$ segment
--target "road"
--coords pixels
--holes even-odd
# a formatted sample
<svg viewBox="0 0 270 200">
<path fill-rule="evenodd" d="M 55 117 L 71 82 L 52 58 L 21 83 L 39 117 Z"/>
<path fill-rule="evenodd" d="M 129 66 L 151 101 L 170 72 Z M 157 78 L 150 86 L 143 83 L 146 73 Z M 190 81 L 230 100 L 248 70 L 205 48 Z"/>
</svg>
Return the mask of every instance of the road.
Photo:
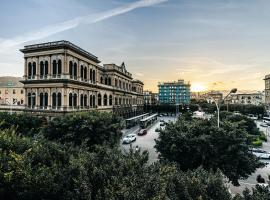
<svg viewBox="0 0 270 200">
<path fill-rule="evenodd" d="M 230 185 L 231 192 L 234 194 L 238 193 L 242 193 L 242 192 L 246 187 L 250 189 L 255 186 L 257 182 L 256 179 L 259 174 L 267 181 L 268 179 L 268 175 L 270 175 L 270 169 L 269 160 L 262 160 L 262 162 L 266 163 L 266 165 L 264 168 L 260 168 L 256 170 L 253 174 L 246 179 L 244 180 L 240 180 L 240 185 L 241 186 L 237 187 Z M 262 149 L 266 150 L 266 151 L 270 152 L 270 130 L 266 130 L 268 129 L 264 127 L 262 127 L 259 125 L 263 122 L 261 121 L 256 121 L 257 127 L 267 135 L 267 137 L 268 141 L 263 143 Z"/>
<path fill-rule="evenodd" d="M 160 128 L 160 122 L 159 120 L 162 119 L 166 122 L 173 121 L 177 120 L 176 119 L 175 117 L 159 117 L 159 119 L 153 126 L 149 127 L 148 130 L 147 134 L 142 136 L 137 136 L 137 140 L 130 145 L 128 144 L 122 144 L 122 147 L 124 151 L 129 151 L 131 145 L 135 150 L 137 144 L 141 151 L 147 150 L 149 153 L 149 163 L 152 163 L 158 160 L 158 154 L 155 149 L 154 147 L 155 145 L 155 140 L 158 136 L 158 132 L 154 131 L 158 128 Z M 140 127 L 138 126 L 136 126 L 130 129 L 126 129 L 122 131 L 123 133 L 123 137 L 128 134 L 134 133 L 137 134 L 140 129 Z"/>
<path fill-rule="evenodd" d="M 158 154 L 154 148 L 155 144 L 155 140 L 158 136 L 158 132 L 154 131 L 161 126 L 159 121 L 149 128 L 147 135 L 141 136 L 137 136 L 137 140 L 136 141 L 132 143 L 132 148 L 136 149 L 137 144 L 141 150 L 147 150 L 149 153 L 149 163 L 152 163 L 158 160 Z M 248 178 L 244 180 L 240 180 L 240 186 L 238 187 L 232 186 L 234 185 L 229 184 L 230 191 L 234 194 L 239 193 L 241 194 L 242 192 L 246 187 L 250 189 L 256 185 L 257 181 L 256 182 L 257 175 L 261 174 L 262 177 L 266 180 L 268 180 L 268 173 L 270 176 L 270 168 L 269 161 L 263 160 L 262 161 L 268 164 L 263 168 L 258 169 Z M 126 129 L 122 131 L 123 133 L 123 137 L 128 134 L 133 133 L 137 134 L 141 127 L 137 126 L 130 129 Z M 262 148 L 270 152 L 270 136 L 268 136 L 268 142 L 264 143 Z M 174 117 L 162 117 L 158 119 L 162 119 L 166 121 L 166 122 L 170 121 L 174 121 L 177 119 Z M 128 144 L 122 144 L 121 146 L 124 151 L 129 151 L 129 150 L 131 146 Z M 266 133 L 268 133 L 267 132 L 266 128 L 260 126 L 261 121 L 256 121 L 257 124 L 260 129 Z M 270 135 L 270 129 L 268 132 L 269 132 Z"/>
</svg>

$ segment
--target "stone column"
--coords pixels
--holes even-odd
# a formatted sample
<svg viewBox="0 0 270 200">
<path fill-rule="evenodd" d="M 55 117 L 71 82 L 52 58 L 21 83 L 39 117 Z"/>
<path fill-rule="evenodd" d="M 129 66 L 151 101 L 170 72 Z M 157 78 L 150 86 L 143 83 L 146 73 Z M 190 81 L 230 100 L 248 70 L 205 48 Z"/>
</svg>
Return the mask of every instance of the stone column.
<svg viewBox="0 0 270 200">
<path fill-rule="evenodd" d="M 24 78 L 27 79 L 29 78 L 27 78 L 28 74 L 28 71 L 27 66 L 28 68 L 27 62 L 27 58 L 24 58 L 25 61 L 24 66 Z"/>
<path fill-rule="evenodd" d="M 52 66 L 51 55 L 49 56 L 48 65 L 48 78 L 49 80 L 52 76 L 52 72 L 51 67 Z"/>
<path fill-rule="evenodd" d="M 51 92 L 51 88 L 49 88 L 48 97 L 48 108 L 51 109 L 52 107 L 52 99 Z"/>
</svg>

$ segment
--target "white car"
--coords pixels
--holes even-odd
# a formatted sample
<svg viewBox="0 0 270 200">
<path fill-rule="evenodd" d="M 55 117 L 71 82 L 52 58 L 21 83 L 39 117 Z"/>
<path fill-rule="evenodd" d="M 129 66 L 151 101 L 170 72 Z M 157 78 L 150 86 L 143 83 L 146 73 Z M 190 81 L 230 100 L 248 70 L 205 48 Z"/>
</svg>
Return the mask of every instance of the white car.
<svg viewBox="0 0 270 200">
<path fill-rule="evenodd" d="M 270 159 L 270 153 L 264 150 L 260 149 L 253 148 L 252 150 L 251 150 L 253 154 L 259 158 L 266 159 Z"/>
<path fill-rule="evenodd" d="M 128 144 L 132 142 L 136 141 L 136 134 L 129 134 L 123 138 L 123 144 Z"/>
</svg>

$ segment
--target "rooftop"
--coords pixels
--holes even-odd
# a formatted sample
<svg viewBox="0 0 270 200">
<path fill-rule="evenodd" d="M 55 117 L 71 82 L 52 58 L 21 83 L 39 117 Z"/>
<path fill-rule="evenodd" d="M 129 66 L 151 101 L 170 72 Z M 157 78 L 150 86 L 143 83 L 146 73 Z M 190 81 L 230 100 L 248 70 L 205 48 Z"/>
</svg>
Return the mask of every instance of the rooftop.
<svg viewBox="0 0 270 200">
<path fill-rule="evenodd" d="M 99 62 L 98 57 L 79 47 L 70 42 L 65 40 L 60 40 L 62 41 L 56 41 L 52 42 L 42 43 L 37 44 L 29 45 L 24 46 L 24 49 L 19 50 L 24 53 L 31 52 L 38 50 L 43 50 L 59 48 L 68 48 L 75 51 L 79 53 L 96 62 L 100 63 L 100 60 Z"/>
<path fill-rule="evenodd" d="M 2 76 L 4 77 L 0 77 L 0 88 L 9 88 L 7 87 L 13 88 L 18 87 L 22 87 L 24 86 L 20 81 L 23 79 L 19 77 L 6 76 Z"/>
</svg>

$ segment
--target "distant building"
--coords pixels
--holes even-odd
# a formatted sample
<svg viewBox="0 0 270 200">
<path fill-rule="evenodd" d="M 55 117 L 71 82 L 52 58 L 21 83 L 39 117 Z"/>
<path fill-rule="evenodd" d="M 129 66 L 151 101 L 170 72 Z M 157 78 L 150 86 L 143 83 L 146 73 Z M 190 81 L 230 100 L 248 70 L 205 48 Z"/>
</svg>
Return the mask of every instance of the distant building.
<svg viewBox="0 0 270 200">
<path fill-rule="evenodd" d="M 208 103 L 212 103 L 213 101 L 220 102 L 222 101 L 223 97 L 223 93 L 216 91 L 211 91 L 207 93 L 206 94 L 206 100 Z"/>
<path fill-rule="evenodd" d="M 268 108 L 270 105 L 270 74 L 266 75 L 264 81 L 265 79 L 265 104 Z"/>
<path fill-rule="evenodd" d="M 24 86 L 21 82 L 20 84 L 21 78 L 17 77 L 11 77 L 7 76 L 5 77 L 0 77 L 0 104 L 3 105 L 24 105 L 25 103 L 25 95 L 23 86 Z"/>
<path fill-rule="evenodd" d="M 159 92 L 158 96 L 159 100 L 159 103 L 164 104 L 189 104 L 190 102 L 190 85 L 189 83 L 185 83 L 184 80 L 179 80 L 176 82 L 168 82 L 160 83 L 158 84 Z"/>
<path fill-rule="evenodd" d="M 261 105 L 263 104 L 263 100 L 264 96 L 263 93 L 259 92 L 255 92 L 257 93 L 245 93 L 231 94 L 229 98 L 228 96 L 226 103 L 227 102 L 230 104 L 234 104 L 255 105 Z"/>
<path fill-rule="evenodd" d="M 194 99 L 198 101 L 206 101 L 210 103 L 214 101 L 221 101 L 223 98 L 223 93 L 218 91 L 209 91 L 207 92 L 192 92 L 191 95 L 191 99 Z"/>
<path fill-rule="evenodd" d="M 157 93 L 153 93 L 152 91 L 149 91 L 147 90 L 143 92 L 144 96 L 144 104 L 147 105 L 153 105 L 157 104 L 157 95 L 158 97 Z"/>
</svg>

